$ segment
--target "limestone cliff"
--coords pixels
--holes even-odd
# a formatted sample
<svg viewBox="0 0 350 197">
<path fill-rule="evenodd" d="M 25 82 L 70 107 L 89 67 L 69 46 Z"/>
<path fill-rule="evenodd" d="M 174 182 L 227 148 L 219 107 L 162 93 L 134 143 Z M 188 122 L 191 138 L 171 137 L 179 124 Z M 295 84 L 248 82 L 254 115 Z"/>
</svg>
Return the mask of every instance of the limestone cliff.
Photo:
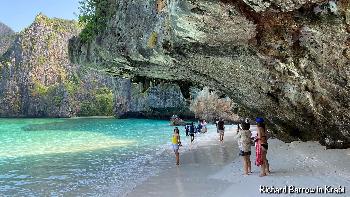
<svg viewBox="0 0 350 197">
<path fill-rule="evenodd" d="M 168 119 L 174 114 L 180 115 L 182 119 L 183 118 L 190 118 L 194 116 L 189 110 L 189 106 L 181 91 L 179 86 L 177 84 L 169 83 L 150 84 L 150 87 L 145 88 L 143 83 L 131 83 L 131 80 L 124 80 L 119 80 L 120 84 L 115 87 L 119 87 L 118 88 L 116 96 L 116 114 L 120 117 L 149 117 L 163 119 Z"/>
<path fill-rule="evenodd" d="M 112 89 L 114 83 L 114 79 L 105 74 L 80 67 L 79 65 L 70 63 L 68 56 L 68 40 L 75 35 L 79 34 L 80 30 L 76 22 L 57 19 L 51 19 L 39 13 L 32 25 L 17 35 L 14 42 L 7 52 L 3 55 L 0 65 L 0 102 L 0 116 L 5 117 L 69 117 L 75 115 L 113 115 L 114 100 Z"/>
<path fill-rule="evenodd" d="M 113 77 L 105 72 L 71 63 L 68 57 L 68 42 L 74 35 L 78 35 L 81 29 L 77 22 L 58 19 L 51 19 L 39 13 L 32 25 L 17 35 L 15 41 L 6 52 L 1 59 L 0 64 L 0 117 L 62 117 L 81 116 L 116 115 L 126 117 L 130 111 L 137 115 L 138 112 L 146 113 L 147 117 L 153 117 L 158 110 L 167 110 L 174 106 L 177 110 L 186 108 L 184 99 L 179 89 L 164 89 L 164 86 L 151 87 L 149 90 L 139 91 L 138 87 L 131 86 L 131 81 Z M 175 94 L 177 97 L 172 98 L 169 102 L 164 102 L 168 99 L 167 94 Z M 121 95 L 127 95 L 129 99 L 132 93 L 132 99 L 127 100 Z M 116 105 L 121 102 L 128 107 L 121 106 Z M 154 90 L 155 89 L 156 94 L 148 93 Z"/>
<path fill-rule="evenodd" d="M 0 57 L 4 52 L 8 51 L 7 50 L 11 45 L 14 40 L 15 34 L 15 32 L 10 28 L 4 24 L 0 22 Z"/>
<path fill-rule="evenodd" d="M 89 64 L 114 74 L 132 77 L 137 76 L 183 81 L 190 81 L 208 86 L 224 92 L 243 108 L 249 116 L 262 116 L 267 119 L 269 128 L 275 131 L 279 137 L 288 141 L 296 139 L 307 140 L 318 140 L 330 147 L 350 147 L 350 74 L 349 57 L 350 6 L 348 0 L 331 1 L 321 0 L 211 0 L 137 0 L 131 1 L 123 0 L 112 3 L 115 14 L 109 18 L 106 30 L 100 33 L 90 43 L 83 43 L 77 38 L 71 40 L 70 55 L 75 62 Z"/>
</svg>

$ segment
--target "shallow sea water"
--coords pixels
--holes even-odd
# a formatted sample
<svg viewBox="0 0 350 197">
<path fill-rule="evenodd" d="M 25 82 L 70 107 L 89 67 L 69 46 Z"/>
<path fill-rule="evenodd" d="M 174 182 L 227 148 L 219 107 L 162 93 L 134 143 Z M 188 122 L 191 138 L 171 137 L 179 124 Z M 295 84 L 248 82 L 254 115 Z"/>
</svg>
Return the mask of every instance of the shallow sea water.
<svg viewBox="0 0 350 197">
<path fill-rule="evenodd" d="M 0 119 L 0 196 L 118 196 L 135 186 L 139 182 L 165 168 L 173 163 L 173 156 L 169 150 L 173 127 L 169 126 L 169 121 L 134 119 L 127 119 L 121 120 L 110 118 L 101 119 L 97 118 L 77 118 L 75 119 Z"/>
</svg>

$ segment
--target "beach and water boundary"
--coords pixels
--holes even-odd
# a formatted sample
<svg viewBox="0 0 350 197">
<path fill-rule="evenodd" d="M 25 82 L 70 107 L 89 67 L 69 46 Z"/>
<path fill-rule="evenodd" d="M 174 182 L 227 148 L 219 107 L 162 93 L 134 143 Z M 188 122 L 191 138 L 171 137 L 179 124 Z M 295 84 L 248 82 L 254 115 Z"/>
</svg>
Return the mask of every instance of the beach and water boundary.
<svg viewBox="0 0 350 197">
<path fill-rule="evenodd" d="M 238 146 L 236 140 L 236 126 L 229 125 L 225 135 L 224 143 L 222 145 L 218 140 L 218 136 L 213 128 L 209 129 L 206 137 L 199 136 L 191 148 L 185 148 L 180 151 L 180 166 L 174 166 L 148 179 L 123 196 L 129 197 L 146 196 L 192 196 L 202 196 L 206 197 L 215 196 L 227 197 L 238 196 L 242 197 L 269 196 L 273 194 L 288 196 L 349 196 L 350 190 L 350 149 L 343 149 L 339 150 L 331 149 L 327 150 L 317 142 L 302 142 L 298 141 L 290 143 L 285 143 L 277 139 L 269 139 L 269 147 L 268 158 L 271 165 L 271 175 L 264 177 L 258 177 L 260 169 L 254 165 L 255 155 L 254 147 L 252 147 L 252 174 L 247 176 L 243 174 L 241 158 L 238 155 Z M 254 126 L 250 130 L 257 130 Z"/>
<path fill-rule="evenodd" d="M 238 155 L 238 146 L 236 140 L 236 125 L 227 125 L 225 134 L 224 143 L 220 143 L 214 125 L 209 125 L 207 134 L 197 134 L 194 143 L 190 145 L 190 138 L 185 136 L 183 127 L 179 127 L 181 132 L 181 138 L 183 145 L 180 150 L 180 166 L 176 166 L 170 140 L 173 127 L 168 126 L 168 122 L 143 120 L 116 120 L 107 118 L 99 120 L 95 119 L 69 119 L 67 123 L 65 119 L 37 119 L 33 121 L 29 119 L 22 119 L 15 127 L 11 126 L 10 119 L 6 119 L 3 125 L 6 137 L 1 141 L 2 145 L 8 143 L 13 148 L 1 151 L 4 157 L 14 157 L 10 160 L 0 159 L 0 166 L 5 167 L 0 170 L 0 193 L 4 196 L 75 196 L 79 195 L 94 196 L 213 196 L 269 196 L 273 193 L 281 192 L 284 196 L 348 196 L 350 179 L 350 149 L 337 150 L 333 149 L 327 150 L 317 142 L 299 142 L 285 143 L 276 139 L 269 139 L 269 147 L 268 158 L 271 164 L 271 175 L 264 177 L 258 177 L 259 170 L 252 162 L 253 170 L 253 175 L 243 176 L 241 159 Z M 305 194 L 313 188 L 329 189 L 329 193 L 317 193 Z M 300 193 L 283 193 L 286 187 L 295 187 Z M 345 193 L 337 194 L 333 191 L 343 186 Z M 255 159 L 254 146 L 252 148 L 251 162 Z M 130 131 L 119 134 L 110 131 L 125 131 L 126 129 Z M 15 138 L 10 135 L 17 136 L 19 141 L 8 141 Z M 64 140 L 68 138 L 72 140 L 70 144 Z M 140 132 L 139 125 L 145 127 Z M 149 134 L 149 138 L 144 136 L 145 132 Z M 66 148 L 72 144 L 74 149 Z M 120 121 L 124 126 L 115 124 Z M 20 143 L 23 139 L 27 144 Z M 134 143 L 136 138 L 140 143 Z M 251 131 L 256 130 L 253 125 Z M 19 155 L 18 159 L 14 155 Z M 20 145 L 25 146 L 21 149 Z"/>
</svg>

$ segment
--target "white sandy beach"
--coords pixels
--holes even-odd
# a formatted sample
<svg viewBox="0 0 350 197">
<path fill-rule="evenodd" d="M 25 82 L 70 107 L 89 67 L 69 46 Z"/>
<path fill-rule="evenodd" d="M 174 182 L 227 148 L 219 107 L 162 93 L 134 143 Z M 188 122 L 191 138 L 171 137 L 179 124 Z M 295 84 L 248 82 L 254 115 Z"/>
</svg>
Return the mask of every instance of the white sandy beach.
<svg viewBox="0 0 350 197">
<path fill-rule="evenodd" d="M 290 187 L 305 188 L 302 194 L 290 193 L 292 190 L 287 190 L 288 193 L 282 193 L 283 196 L 350 196 L 350 149 L 340 150 L 327 150 L 316 142 L 299 142 L 285 143 L 276 139 L 269 139 L 269 146 L 268 157 L 271 167 L 271 175 L 264 177 L 259 177 L 259 168 L 254 165 L 255 157 L 255 150 L 252 146 L 252 174 L 247 176 L 243 175 L 241 158 L 238 155 L 238 146 L 235 140 L 235 127 L 227 126 L 231 129 L 225 133 L 225 141 L 222 145 L 219 141 L 215 130 L 211 129 L 205 134 L 199 136 L 191 147 L 185 142 L 180 153 L 180 166 L 170 166 L 168 170 L 162 172 L 157 175 L 150 178 L 125 195 L 129 197 L 150 196 L 154 197 L 157 196 L 168 197 L 175 196 L 188 197 L 217 196 L 227 197 L 238 196 L 240 197 L 271 196 L 271 194 L 264 194 L 260 193 L 260 186 L 280 188 Z M 313 192 L 307 188 L 313 189 L 318 187 L 325 191 L 331 191 L 330 187 L 338 188 L 340 186 L 345 189 L 345 193 L 340 194 L 330 193 L 322 193 L 306 194 L 306 192 Z M 189 140 L 182 136 L 182 140 Z M 254 126 L 251 130 L 255 130 Z"/>
</svg>

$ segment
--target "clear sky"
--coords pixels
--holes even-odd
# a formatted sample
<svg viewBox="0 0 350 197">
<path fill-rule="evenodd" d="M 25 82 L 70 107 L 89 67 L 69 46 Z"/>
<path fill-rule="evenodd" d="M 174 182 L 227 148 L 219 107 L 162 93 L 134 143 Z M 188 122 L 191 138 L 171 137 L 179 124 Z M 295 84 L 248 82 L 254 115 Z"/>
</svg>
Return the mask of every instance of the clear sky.
<svg viewBox="0 0 350 197">
<path fill-rule="evenodd" d="M 0 21 L 7 25 L 15 31 L 18 32 L 29 26 L 33 22 L 36 15 L 41 12 L 49 17 L 53 17 L 67 19 L 78 19 L 74 13 L 78 13 L 79 0 L 0 0 Z"/>
</svg>

